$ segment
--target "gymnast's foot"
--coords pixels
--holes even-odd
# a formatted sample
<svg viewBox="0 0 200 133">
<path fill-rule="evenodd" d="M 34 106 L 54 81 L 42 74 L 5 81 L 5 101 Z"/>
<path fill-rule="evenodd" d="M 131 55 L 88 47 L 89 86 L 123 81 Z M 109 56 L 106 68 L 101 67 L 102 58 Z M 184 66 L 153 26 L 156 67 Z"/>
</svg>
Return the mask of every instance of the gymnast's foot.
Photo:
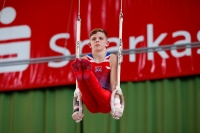
<svg viewBox="0 0 200 133">
<path fill-rule="evenodd" d="M 71 66 L 73 71 L 75 75 L 77 80 L 82 80 L 82 70 L 81 61 L 77 58 L 72 62 Z"/>
<path fill-rule="evenodd" d="M 84 71 L 85 69 L 87 71 L 92 69 L 91 62 L 86 59 L 82 58 L 81 61 L 81 63 Z"/>
<path fill-rule="evenodd" d="M 89 77 L 89 73 L 92 69 L 92 67 L 91 62 L 90 62 L 86 59 L 82 58 L 81 62 L 83 70 L 83 77 L 86 81 Z"/>
</svg>

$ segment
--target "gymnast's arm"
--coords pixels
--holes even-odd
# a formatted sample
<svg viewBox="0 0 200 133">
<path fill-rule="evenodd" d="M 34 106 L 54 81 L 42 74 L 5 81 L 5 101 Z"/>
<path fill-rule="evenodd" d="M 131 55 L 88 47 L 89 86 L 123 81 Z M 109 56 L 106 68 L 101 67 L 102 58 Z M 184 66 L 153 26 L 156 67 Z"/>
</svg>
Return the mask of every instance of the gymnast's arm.
<svg viewBox="0 0 200 133">
<path fill-rule="evenodd" d="M 113 54 L 111 54 L 110 59 L 110 71 L 111 69 L 110 76 L 110 81 L 111 89 L 112 91 L 116 89 L 117 83 L 117 61 L 118 63 L 117 59 L 118 61 L 117 55 Z"/>
</svg>

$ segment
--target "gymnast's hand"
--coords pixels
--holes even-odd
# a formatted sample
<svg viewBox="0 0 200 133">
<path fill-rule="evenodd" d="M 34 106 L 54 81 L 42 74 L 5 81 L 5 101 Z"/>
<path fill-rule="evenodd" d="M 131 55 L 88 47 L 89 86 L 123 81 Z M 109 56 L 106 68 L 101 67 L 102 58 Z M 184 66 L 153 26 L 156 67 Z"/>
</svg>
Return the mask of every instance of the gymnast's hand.
<svg viewBox="0 0 200 133">
<path fill-rule="evenodd" d="M 118 93 L 117 95 L 116 93 L 114 100 L 114 108 L 113 106 L 114 110 L 111 111 L 111 114 L 114 119 L 121 119 L 119 118 L 123 115 L 123 111 L 121 101 L 120 103 L 121 100 Z"/>
<path fill-rule="evenodd" d="M 112 117 L 115 119 L 120 119 L 120 118 L 123 114 L 123 112 L 121 108 L 115 108 L 115 113 L 113 113 L 111 112 Z"/>
<path fill-rule="evenodd" d="M 79 115 L 79 111 L 77 111 L 73 113 L 72 116 L 72 117 L 77 123 L 81 121 L 84 116 L 83 112 L 80 117 Z"/>
</svg>

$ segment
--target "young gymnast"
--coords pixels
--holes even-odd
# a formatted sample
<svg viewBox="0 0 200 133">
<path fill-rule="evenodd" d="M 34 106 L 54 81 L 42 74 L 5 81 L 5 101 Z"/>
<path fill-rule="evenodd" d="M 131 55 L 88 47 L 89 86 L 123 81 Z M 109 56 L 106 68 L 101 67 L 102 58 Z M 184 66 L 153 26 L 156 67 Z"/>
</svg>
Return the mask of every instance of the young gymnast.
<svg viewBox="0 0 200 133">
<path fill-rule="evenodd" d="M 89 46 L 91 49 L 92 53 L 83 57 L 80 59 L 76 58 L 72 63 L 71 66 L 76 78 L 78 83 L 78 87 L 82 95 L 82 99 L 84 103 L 88 110 L 92 113 L 107 113 L 111 112 L 111 108 L 110 103 L 112 91 L 116 89 L 117 81 L 117 59 L 118 61 L 117 55 L 107 52 L 107 48 L 109 44 L 107 33 L 105 30 L 100 28 L 95 28 L 97 29 L 93 29 L 90 33 L 90 41 Z M 114 100 L 115 114 L 110 114 L 115 118 L 119 118 L 122 116 L 123 112 L 121 107 L 119 95 L 117 93 Z M 78 101 L 76 103 L 72 117 L 75 121 L 79 120 L 83 120 L 82 119 L 84 115 L 83 113 L 80 117 L 78 113 L 79 109 Z"/>
</svg>

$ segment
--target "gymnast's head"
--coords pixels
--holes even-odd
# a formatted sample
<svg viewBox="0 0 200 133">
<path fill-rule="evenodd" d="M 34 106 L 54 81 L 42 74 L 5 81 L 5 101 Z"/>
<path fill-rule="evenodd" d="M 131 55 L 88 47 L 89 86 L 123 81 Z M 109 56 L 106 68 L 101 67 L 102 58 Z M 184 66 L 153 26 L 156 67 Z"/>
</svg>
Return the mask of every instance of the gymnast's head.
<svg viewBox="0 0 200 133">
<path fill-rule="evenodd" d="M 88 44 L 91 49 L 92 47 L 92 50 L 97 51 L 101 51 L 106 49 L 109 45 L 108 36 L 106 30 L 105 30 L 101 28 L 96 28 L 92 30 L 89 35 L 90 37 L 90 43 Z"/>
</svg>

